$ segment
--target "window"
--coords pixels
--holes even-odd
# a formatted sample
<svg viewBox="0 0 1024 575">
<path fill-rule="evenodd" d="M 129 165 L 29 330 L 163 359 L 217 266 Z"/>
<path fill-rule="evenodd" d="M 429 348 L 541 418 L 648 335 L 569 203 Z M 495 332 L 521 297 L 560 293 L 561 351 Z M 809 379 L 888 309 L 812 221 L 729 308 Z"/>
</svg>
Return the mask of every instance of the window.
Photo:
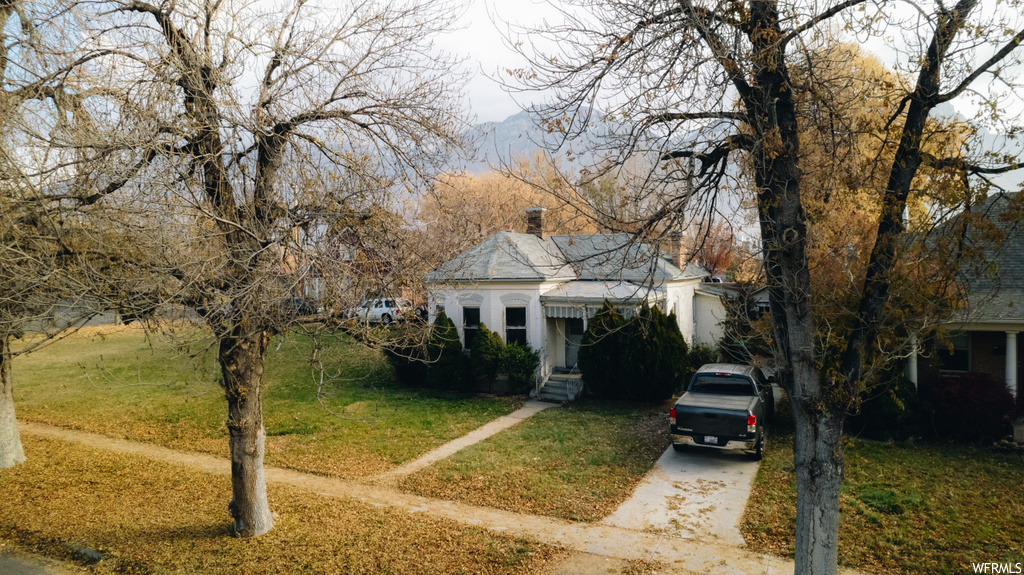
<svg viewBox="0 0 1024 575">
<path fill-rule="evenodd" d="M 576 318 L 571 318 L 566 320 L 568 325 L 568 331 L 570 336 L 583 336 L 585 331 L 584 327 L 584 323 L 582 319 Z"/>
<path fill-rule="evenodd" d="M 941 369 L 948 371 L 956 371 L 965 372 L 970 371 L 970 336 L 969 332 L 959 332 L 961 333 L 950 334 L 948 339 L 949 346 L 941 345 L 937 351 L 937 355 L 941 362 Z M 950 354 L 950 346 L 953 350 Z"/>
<path fill-rule="evenodd" d="M 689 385 L 688 391 L 693 392 L 726 395 L 749 396 L 757 395 L 756 390 L 749 378 L 741 376 L 698 374 Z"/>
<path fill-rule="evenodd" d="M 526 307 L 506 307 L 505 311 L 506 319 L 506 344 L 517 343 L 524 346 L 527 345 L 526 312 Z"/>
<path fill-rule="evenodd" d="M 479 327 L 480 321 L 480 307 L 463 307 L 463 319 L 464 349 L 472 349 L 472 342 L 475 337 Z"/>
</svg>

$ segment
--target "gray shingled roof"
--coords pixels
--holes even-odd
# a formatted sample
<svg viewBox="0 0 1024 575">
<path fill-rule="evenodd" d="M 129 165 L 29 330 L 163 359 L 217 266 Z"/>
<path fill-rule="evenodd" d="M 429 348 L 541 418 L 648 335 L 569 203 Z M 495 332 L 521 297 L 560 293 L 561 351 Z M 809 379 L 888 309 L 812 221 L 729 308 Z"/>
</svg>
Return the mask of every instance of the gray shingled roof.
<svg viewBox="0 0 1024 575">
<path fill-rule="evenodd" d="M 702 277 L 706 272 L 694 274 L 695 269 L 681 270 L 663 257 L 658 249 L 650 245 L 637 242 L 631 234 L 592 234 L 590 235 L 568 235 L 554 236 L 550 238 L 558 247 L 578 275 L 580 280 L 613 280 L 657 283 L 690 277 Z"/>
<path fill-rule="evenodd" d="M 431 282 L 498 280 L 532 280 L 539 281 L 574 278 L 575 274 L 555 245 L 534 235 L 502 231 L 487 238 L 480 243 L 440 266 L 426 277 Z"/>
<path fill-rule="evenodd" d="M 969 322 L 1024 322 L 1024 230 L 1021 221 L 1012 219 L 1007 213 L 1010 202 L 1022 199 L 1017 197 L 1020 192 L 992 194 L 976 211 L 1001 228 L 1007 236 L 999 247 L 985 249 L 985 260 L 996 263 L 995 273 L 979 274 L 973 270 L 965 270 L 969 288 L 968 296 Z"/>
<path fill-rule="evenodd" d="M 628 234 L 560 235 L 542 239 L 534 235 L 502 231 L 490 237 L 437 268 L 426 277 L 429 282 L 500 280 L 532 280 L 539 281 L 565 279 L 592 281 L 629 281 L 641 283 L 659 283 L 673 280 L 704 277 L 708 273 L 697 266 L 688 263 L 683 271 L 675 266 L 654 247 L 637 242 Z"/>
</svg>

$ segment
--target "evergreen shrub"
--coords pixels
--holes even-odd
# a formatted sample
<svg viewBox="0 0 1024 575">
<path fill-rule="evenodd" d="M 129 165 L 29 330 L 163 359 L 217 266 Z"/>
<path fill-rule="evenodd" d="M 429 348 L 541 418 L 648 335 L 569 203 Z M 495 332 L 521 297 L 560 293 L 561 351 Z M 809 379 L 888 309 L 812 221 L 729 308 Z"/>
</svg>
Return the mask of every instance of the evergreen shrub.
<svg viewBox="0 0 1024 575">
<path fill-rule="evenodd" d="M 408 324 L 402 324 L 392 328 L 394 332 L 393 344 L 384 348 L 385 355 L 394 369 L 397 382 L 404 386 L 421 386 L 426 384 L 427 374 L 427 350 L 422 335 L 423 326 Z"/>
<path fill-rule="evenodd" d="M 437 317 L 431 328 L 427 343 L 427 359 L 426 382 L 429 387 L 441 389 L 466 390 L 472 383 L 469 361 L 463 353 L 463 347 L 457 329 L 452 320 L 442 311 Z"/>
<path fill-rule="evenodd" d="M 682 381 L 682 386 L 687 385 L 695 373 L 702 365 L 720 362 L 720 350 L 716 347 L 701 343 L 693 346 L 689 349 L 687 356 L 687 366 Z"/>
<path fill-rule="evenodd" d="M 540 362 L 539 353 L 528 345 L 522 346 L 516 343 L 503 346 L 500 353 L 500 371 L 507 376 L 511 393 L 526 393 L 533 386 L 535 374 Z"/>
<path fill-rule="evenodd" d="M 922 427 L 922 410 L 917 390 L 912 381 L 898 374 L 872 392 L 872 396 L 863 401 L 858 412 L 849 418 L 847 427 L 850 431 L 871 439 L 884 440 L 904 440 L 913 437 L 924 437 L 925 431 Z"/>
<path fill-rule="evenodd" d="M 631 386 L 625 390 L 625 398 L 646 401 L 662 400 L 669 397 L 682 386 L 688 363 L 688 346 L 680 331 L 674 314 L 666 315 L 660 309 L 644 305 L 628 330 L 636 334 L 631 338 L 630 355 L 632 359 L 634 376 Z"/>
<path fill-rule="evenodd" d="M 481 323 L 472 343 L 473 347 L 470 352 L 470 359 L 473 375 L 483 379 L 491 385 L 499 373 L 502 351 L 505 346 L 499 334 L 488 329 L 485 323 Z"/>
<path fill-rule="evenodd" d="M 579 353 L 579 363 L 582 376 L 591 392 L 601 396 L 647 401 L 661 400 L 670 396 L 683 384 L 688 362 L 688 347 L 680 331 L 674 314 L 666 315 L 658 309 L 644 305 L 636 315 L 627 322 L 610 302 L 606 301 L 601 309 L 590 322 L 581 342 Z"/>
<path fill-rule="evenodd" d="M 622 331 L 626 322 L 610 302 L 606 300 L 597 314 L 589 320 L 587 329 L 582 337 L 578 352 L 578 364 L 581 375 L 589 391 L 599 396 L 612 397 L 619 395 L 622 356 L 619 352 L 625 341 Z"/>
</svg>

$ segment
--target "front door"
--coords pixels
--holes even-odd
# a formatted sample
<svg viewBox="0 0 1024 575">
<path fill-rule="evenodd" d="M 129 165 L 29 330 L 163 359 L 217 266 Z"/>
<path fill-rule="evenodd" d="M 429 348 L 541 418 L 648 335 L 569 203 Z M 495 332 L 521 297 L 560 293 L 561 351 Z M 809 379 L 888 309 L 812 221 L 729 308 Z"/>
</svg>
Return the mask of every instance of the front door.
<svg viewBox="0 0 1024 575">
<path fill-rule="evenodd" d="M 570 369 L 576 366 L 578 359 L 578 352 L 584 331 L 584 324 L 583 319 L 577 318 L 567 318 L 566 323 L 565 350 L 565 367 Z"/>
</svg>

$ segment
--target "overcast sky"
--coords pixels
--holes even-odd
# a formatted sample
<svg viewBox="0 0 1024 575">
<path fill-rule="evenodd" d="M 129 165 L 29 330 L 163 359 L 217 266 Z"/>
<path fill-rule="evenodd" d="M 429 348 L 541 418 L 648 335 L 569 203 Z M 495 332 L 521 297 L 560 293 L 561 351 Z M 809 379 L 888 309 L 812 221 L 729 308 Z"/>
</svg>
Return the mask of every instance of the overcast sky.
<svg viewBox="0 0 1024 575">
<path fill-rule="evenodd" d="M 504 74 L 505 69 L 525 66 L 525 62 L 512 50 L 506 46 L 503 36 L 507 34 L 504 22 L 513 22 L 523 26 L 539 26 L 546 20 L 550 22 L 559 20 L 558 12 L 543 0 L 464 0 L 465 10 L 455 26 L 454 31 L 438 39 L 439 47 L 446 51 L 466 58 L 466 67 L 475 74 L 467 87 L 470 108 L 476 117 L 475 122 L 500 121 L 520 111 L 521 107 L 517 103 L 526 105 L 539 97 L 535 94 L 520 94 L 513 96 L 503 91 L 494 78 Z M 881 56 L 883 60 L 893 63 L 894 53 L 884 47 L 876 39 L 870 39 L 865 47 Z M 969 116 L 972 112 L 970 103 L 961 98 L 956 105 Z"/>
<path fill-rule="evenodd" d="M 439 39 L 438 46 L 447 51 L 467 58 L 466 65 L 475 74 L 468 87 L 471 109 L 476 116 L 476 122 L 499 121 L 520 111 L 515 99 L 500 88 L 498 84 L 490 78 L 507 68 L 521 67 L 526 63 L 506 46 L 502 35 L 506 33 L 503 21 L 514 21 L 521 25 L 541 24 L 545 17 L 557 19 L 557 13 L 546 3 L 533 0 L 503 0 L 496 2 L 489 0 L 466 0 L 467 8 L 457 24 L 458 29 Z"/>
</svg>

